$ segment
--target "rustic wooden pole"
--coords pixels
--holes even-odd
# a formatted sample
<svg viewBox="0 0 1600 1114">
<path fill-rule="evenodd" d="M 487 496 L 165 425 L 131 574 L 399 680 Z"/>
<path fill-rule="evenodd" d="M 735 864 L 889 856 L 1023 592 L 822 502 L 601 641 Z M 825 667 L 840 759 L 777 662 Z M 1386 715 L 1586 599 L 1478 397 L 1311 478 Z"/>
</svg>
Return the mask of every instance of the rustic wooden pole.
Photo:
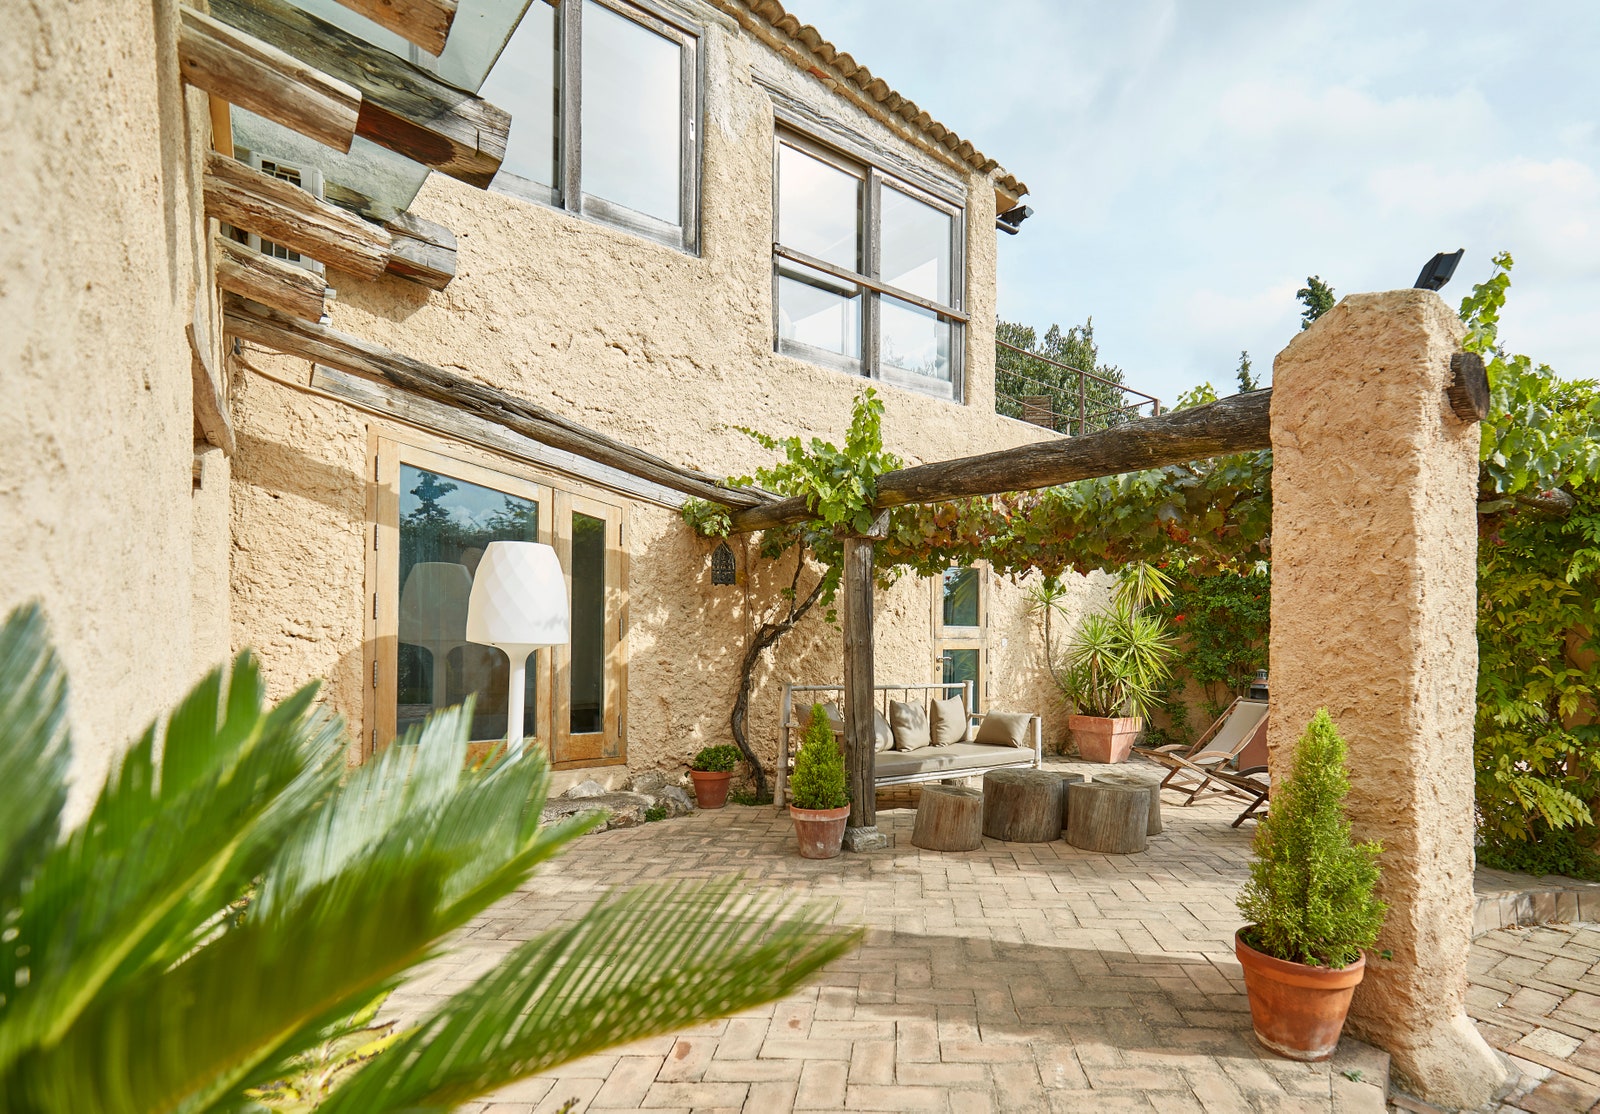
<svg viewBox="0 0 1600 1114">
<path fill-rule="evenodd" d="M 893 471 L 878 478 L 876 508 L 1034 489 L 1270 447 L 1271 389 L 1236 395 L 1202 407 L 1177 411 L 1092 433 Z M 802 499 L 794 497 L 733 514 L 732 521 L 735 531 L 760 530 L 814 518 Z"/>
<path fill-rule="evenodd" d="M 875 784 L 873 595 L 874 587 L 874 538 L 854 535 L 843 540 L 844 564 L 842 572 L 845 748 L 852 807 L 844 839 L 846 849 L 858 852 L 887 847 L 887 838 L 876 827 Z M 881 518 L 874 532 L 887 527 L 887 520 Z"/>
<path fill-rule="evenodd" d="M 458 0 L 338 0 L 342 5 L 365 16 L 436 56 L 442 52 L 458 7 Z"/>
</svg>

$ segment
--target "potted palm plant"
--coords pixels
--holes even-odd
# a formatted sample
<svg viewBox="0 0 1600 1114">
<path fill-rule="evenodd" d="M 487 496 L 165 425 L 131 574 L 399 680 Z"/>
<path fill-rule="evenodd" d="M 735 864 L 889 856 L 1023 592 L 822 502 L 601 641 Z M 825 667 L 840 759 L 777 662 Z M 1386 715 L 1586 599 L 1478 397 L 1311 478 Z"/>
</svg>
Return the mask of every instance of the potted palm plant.
<svg viewBox="0 0 1600 1114">
<path fill-rule="evenodd" d="M 1379 877 L 1379 843 L 1354 843 L 1342 803 L 1350 788 L 1345 769 L 1345 745 L 1324 708 L 1318 711 L 1296 746 L 1290 778 L 1275 786 L 1270 814 L 1259 823 L 1250 878 L 1237 903 L 1249 923 L 1236 933 L 1236 955 L 1243 968 L 1255 1034 L 1265 1046 L 1287 1058 L 1305 1061 L 1327 1060 L 1335 1050 L 1356 986 L 1365 975 L 1365 950 L 1376 941 L 1388 909 L 1373 893 Z"/>
<path fill-rule="evenodd" d="M 1146 606 L 1166 600 L 1171 592 L 1169 577 L 1153 566 L 1141 563 L 1126 570 L 1119 580 L 1111 609 L 1086 616 L 1066 650 L 1064 662 L 1052 670 L 1059 692 L 1075 713 L 1068 718 L 1068 729 L 1080 756 L 1089 761 L 1112 763 L 1124 761 L 1142 731 L 1145 717 L 1160 706 L 1176 648 L 1164 619 Z"/>
<path fill-rule="evenodd" d="M 738 748 L 730 743 L 703 748 L 697 753 L 691 764 L 690 775 L 694 786 L 697 806 L 701 809 L 720 809 L 726 804 L 733 772 L 742 760 L 742 754 Z"/>
<path fill-rule="evenodd" d="M 790 813 L 795 825 L 801 857 L 815 859 L 833 858 L 840 854 L 845 827 L 850 811 L 850 801 L 843 755 L 823 705 L 812 704 L 810 717 L 795 759 L 795 767 L 790 782 L 792 797 Z"/>
</svg>

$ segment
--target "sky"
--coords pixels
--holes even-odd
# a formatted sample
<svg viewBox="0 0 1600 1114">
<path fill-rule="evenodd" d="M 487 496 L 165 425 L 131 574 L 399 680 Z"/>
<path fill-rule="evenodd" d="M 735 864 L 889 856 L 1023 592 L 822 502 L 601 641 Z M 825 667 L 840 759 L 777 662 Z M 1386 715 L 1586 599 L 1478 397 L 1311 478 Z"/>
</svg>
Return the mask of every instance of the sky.
<svg viewBox="0 0 1600 1114">
<path fill-rule="evenodd" d="M 1216 0 L 789 0 L 789 10 L 1027 183 L 1034 215 L 1015 238 L 999 234 L 999 313 L 1042 329 L 1093 321 L 1102 361 L 1121 366 L 1127 384 L 1170 400 L 1203 380 L 1232 389 L 1241 349 L 1262 376 L 1301 323 L 1295 293 L 1314 273 L 1343 293 L 1409 287 L 1435 251 L 1467 251 L 1444 296 L 1452 305 L 1491 273 L 1493 254 L 1508 250 L 1516 260 L 1501 342 L 1570 378 L 1600 376 L 1600 2 L 1585 0 L 1431 3 L 1385 0 L 1325 4 Z"/>
</svg>

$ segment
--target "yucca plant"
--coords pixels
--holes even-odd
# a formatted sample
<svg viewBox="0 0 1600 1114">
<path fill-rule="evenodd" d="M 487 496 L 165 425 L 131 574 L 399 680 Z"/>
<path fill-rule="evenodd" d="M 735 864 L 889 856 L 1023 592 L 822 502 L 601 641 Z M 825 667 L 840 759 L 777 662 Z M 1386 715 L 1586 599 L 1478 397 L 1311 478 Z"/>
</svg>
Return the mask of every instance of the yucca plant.
<svg viewBox="0 0 1600 1114">
<path fill-rule="evenodd" d="M 370 1005 L 440 950 L 440 940 L 513 890 L 594 820 L 540 825 L 548 771 L 537 755 L 465 769 L 469 708 L 448 710 L 356 771 L 344 769 L 345 728 L 315 705 L 313 686 L 266 710 L 261 673 L 248 652 L 202 681 L 161 726 L 152 726 L 121 756 L 81 825 L 63 832 L 67 769 L 66 684 L 36 609 L 24 609 L 0 627 L 0 1091 L 8 1113 L 117 1114 L 250 1110 L 331 1056 L 343 1066 L 344 1081 L 330 1093 L 294 1096 L 328 1114 L 445 1110 L 521 1077 L 607 1047 L 724 1015 L 784 995 L 857 942 L 854 934 L 829 931 L 821 915 L 772 892 L 752 893 L 732 882 L 667 882 L 607 896 L 577 921 L 518 946 L 500 966 L 379 1047 L 355 1042 L 370 1057 L 352 1071 L 341 1052 L 372 1023 Z"/>
<path fill-rule="evenodd" d="M 1164 621 L 1158 614 L 1139 610 L 1123 600 L 1107 611 L 1086 615 L 1065 653 L 1065 661 L 1052 672 L 1063 698 L 1081 714 L 1095 717 L 1146 716 L 1161 704 L 1176 648 Z"/>
</svg>

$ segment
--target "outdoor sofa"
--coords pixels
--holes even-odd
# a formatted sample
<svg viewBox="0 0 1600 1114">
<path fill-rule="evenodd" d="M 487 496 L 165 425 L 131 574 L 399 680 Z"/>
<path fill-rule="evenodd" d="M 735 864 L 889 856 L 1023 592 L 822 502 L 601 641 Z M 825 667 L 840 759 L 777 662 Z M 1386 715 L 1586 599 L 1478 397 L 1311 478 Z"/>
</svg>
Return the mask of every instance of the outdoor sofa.
<svg viewBox="0 0 1600 1114">
<path fill-rule="evenodd" d="M 1043 762 L 1041 716 L 1029 713 L 1023 745 L 973 741 L 981 730 L 985 714 L 969 714 L 965 740 L 939 746 L 927 746 L 908 751 L 879 747 L 875 756 L 875 786 L 880 787 L 979 776 L 988 771 L 1011 768 L 1038 768 Z M 785 685 L 783 690 L 774 803 L 780 809 L 787 805 L 787 780 L 814 702 L 834 703 L 842 699 L 843 685 Z M 927 684 L 882 684 L 873 686 L 880 715 L 887 720 L 892 699 L 909 702 L 931 696 L 939 697 L 961 696 L 965 710 L 972 707 L 971 681 Z M 836 719 L 835 731 L 843 730 Z"/>
</svg>

